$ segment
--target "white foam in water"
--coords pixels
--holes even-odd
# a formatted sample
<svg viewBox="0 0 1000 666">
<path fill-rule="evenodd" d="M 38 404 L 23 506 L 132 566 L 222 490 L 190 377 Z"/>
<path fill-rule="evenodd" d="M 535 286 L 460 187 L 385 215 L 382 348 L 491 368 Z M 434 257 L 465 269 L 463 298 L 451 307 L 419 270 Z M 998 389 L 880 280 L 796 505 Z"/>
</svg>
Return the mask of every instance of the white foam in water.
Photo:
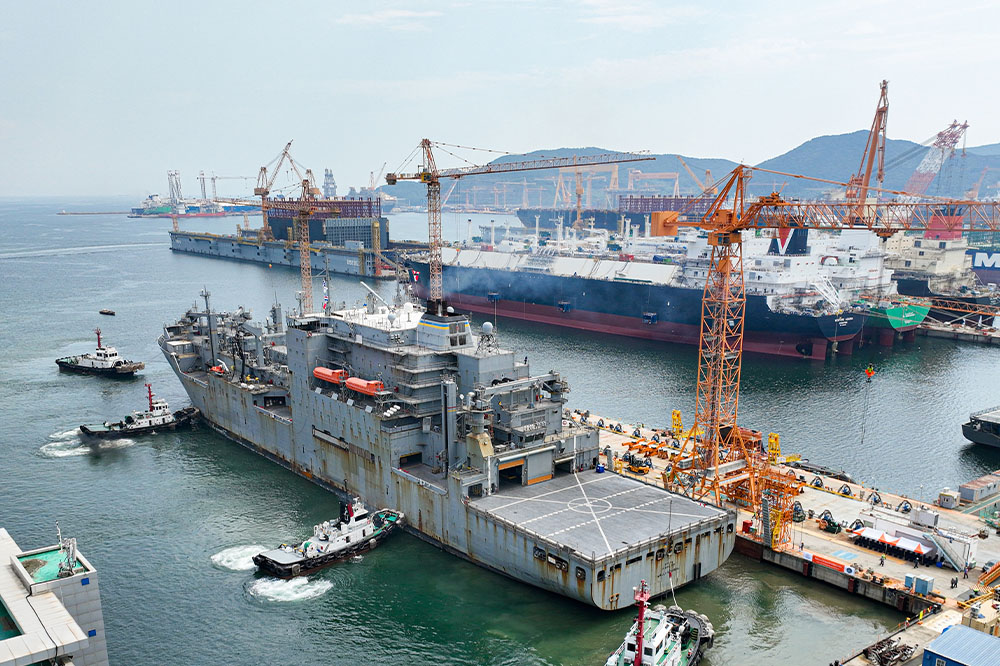
<svg viewBox="0 0 1000 666">
<path fill-rule="evenodd" d="M 85 445 L 78 439 L 72 440 L 57 440 L 44 445 L 40 448 L 40 452 L 47 457 L 53 458 L 57 458 L 86 455 L 90 452 L 90 447 Z"/>
<path fill-rule="evenodd" d="M 327 580 L 310 580 L 304 577 L 286 579 L 262 578 L 255 581 L 248 588 L 249 593 L 255 597 L 270 601 L 279 602 L 300 601 L 319 597 L 333 587 L 333 583 Z"/>
<path fill-rule="evenodd" d="M 211 556 L 212 562 L 217 566 L 234 571 L 242 571 L 251 570 L 255 568 L 252 557 L 266 550 L 266 547 L 258 545 L 242 545 L 225 549 Z"/>
<path fill-rule="evenodd" d="M 134 440 L 126 438 L 98 442 L 92 447 L 81 440 L 78 428 L 59 433 L 55 433 L 49 436 L 52 441 L 42 446 L 39 451 L 46 457 L 57 458 L 87 455 L 104 450 L 127 448 L 135 444 Z"/>
</svg>

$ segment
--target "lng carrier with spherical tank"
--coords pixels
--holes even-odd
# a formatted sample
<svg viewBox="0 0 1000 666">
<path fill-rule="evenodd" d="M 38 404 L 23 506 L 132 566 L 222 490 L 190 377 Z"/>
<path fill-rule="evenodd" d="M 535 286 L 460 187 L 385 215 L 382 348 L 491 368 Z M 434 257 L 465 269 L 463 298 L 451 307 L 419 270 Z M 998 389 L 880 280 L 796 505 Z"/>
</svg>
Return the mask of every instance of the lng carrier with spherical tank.
<svg viewBox="0 0 1000 666">
<path fill-rule="evenodd" d="M 516 353 L 503 349 L 490 325 L 475 335 L 468 320 L 438 301 L 429 310 L 408 302 L 386 303 L 372 293 L 365 307 L 282 316 L 280 305 L 272 307 L 268 321 L 258 323 L 242 308 L 228 314 L 211 311 L 208 292 L 203 292 L 204 307 L 194 307 L 167 327 L 157 342 L 202 417 L 218 432 L 346 498 L 357 497 L 368 507 L 383 507 L 406 514 L 406 530 L 454 554 L 506 576 L 607 610 L 628 607 L 633 589 L 645 578 L 654 597 L 693 581 L 718 568 L 734 550 L 735 514 L 599 468 L 598 431 L 563 418 L 569 384 L 555 370 L 535 375 Z"/>
</svg>

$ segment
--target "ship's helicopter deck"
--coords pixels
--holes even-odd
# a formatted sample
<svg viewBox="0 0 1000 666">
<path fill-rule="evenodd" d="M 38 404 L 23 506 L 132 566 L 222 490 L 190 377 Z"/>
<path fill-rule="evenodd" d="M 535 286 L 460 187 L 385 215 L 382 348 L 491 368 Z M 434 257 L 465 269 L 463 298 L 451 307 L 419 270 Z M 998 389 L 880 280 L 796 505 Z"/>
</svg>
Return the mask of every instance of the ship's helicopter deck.
<svg viewBox="0 0 1000 666">
<path fill-rule="evenodd" d="M 497 493 L 472 501 L 472 506 L 494 516 L 593 559 L 601 559 L 619 551 L 685 531 L 696 531 L 699 524 L 708 529 L 726 525 L 727 512 L 714 506 L 703 504 L 650 485 L 609 472 L 602 473 L 588 472 L 561 474 L 546 482 L 527 486 L 503 486 Z"/>
</svg>

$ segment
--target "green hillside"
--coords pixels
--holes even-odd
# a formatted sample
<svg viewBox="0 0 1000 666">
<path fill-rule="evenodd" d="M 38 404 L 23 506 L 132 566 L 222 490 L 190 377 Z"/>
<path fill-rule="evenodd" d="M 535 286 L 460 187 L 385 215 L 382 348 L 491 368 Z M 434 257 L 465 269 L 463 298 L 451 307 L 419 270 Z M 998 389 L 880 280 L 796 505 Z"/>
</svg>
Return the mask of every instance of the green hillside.
<svg viewBox="0 0 1000 666">
<path fill-rule="evenodd" d="M 867 138 L 867 130 L 851 133 L 816 137 L 785 153 L 759 163 L 760 167 L 785 173 L 805 175 L 844 183 L 858 169 Z M 502 205 L 519 206 L 524 199 L 526 182 L 528 206 L 552 206 L 558 172 L 552 169 L 476 176 L 461 179 L 452 193 L 449 204 L 475 203 L 480 206 Z M 947 161 L 926 193 L 937 196 L 961 197 L 969 190 L 987 168 L 1000 170 L 1000 143 L 966 149 L 964 157 L 960 152 Z M 889 139 L 886 143 L 886 170 L 884 187 L 901 191 L 929 149 L 909 140 Z M 838 188 L 832 185 L 760 172 L 751 181 L 750 190 L 753 195 L 765 194 L 778 189 L 785 197 L 824 198 Z M 702 190 L 686 171 L 675 154 L 653 154 L 650 161 L 620 164 L 618 168 L 619 189 L 626 190 L 629 169 L 637 169 L 645 173 L 679 173 L 679 191 L 683 195 L 696 195 Z M 502 162 L 590 155 L 614 151 L 606 148 L 586 147 L 537 150 L 523 155 L 502 156 L 493 161 Z M 724 179 L 737 163 L 723 158 L 684 157 L 685 162 L 702 182 L 708 168 L 716 181 Z M 590 182 L 591 206 L 617 208 L 617 194 L 608 192 L 609 176 L 606 170 L 594 175 Z M 426 192 L 425 185 L 403 181 L 395 186 L 380 188 L 412 204 L 423 204 Z M 635 194 L 672 194 L 673 180 L 637 180 Z M 984 179 L 979 197 L 997 196 L 997 177 Z M 574 174 L 564 171 L 563 178 L 572 193 L 575 189 Z M 450 181 L 442 185 L 443 196 L 451 187 Z"/>
</svg>

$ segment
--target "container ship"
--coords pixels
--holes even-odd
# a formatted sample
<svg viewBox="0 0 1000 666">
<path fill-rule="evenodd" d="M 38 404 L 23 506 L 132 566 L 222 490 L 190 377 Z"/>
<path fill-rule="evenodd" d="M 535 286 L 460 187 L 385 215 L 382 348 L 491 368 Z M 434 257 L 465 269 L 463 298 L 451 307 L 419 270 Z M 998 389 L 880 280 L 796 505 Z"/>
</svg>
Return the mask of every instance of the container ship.
<svg viewBox="0 0 1000 666">
<path fill-rule="evenodd" d="M 208 291 L 203 291 L 204 309 L 193 308 L 166 327 L 157 344 L 205 421 L 220 434 L 337 493 L 345 501 L 356 495 L 369 507 L 384 507 L 406 514 L 406 531 L 489 570 L 605 610 L 628 607 L 632 591 L 645 578 L 654 597 L 705 576 L 726 561 L 735 546 L 735 512 L 702 503 L 600 468 L 598 430 L 566 418 L 567 381 L 555 371 L 534 375 L 518 355 L 501 347 L 489 322 L 475 335 L 467 318 L 456 315 L 442 302 L 429 311 L 410 303 L 384 304 L 371 295 L 365 307 L 284 317 L 276 304 L 266 322 L 256 322 L 242 308 L 225 314 L 211 310 Z"/>
<path fill-rule="evenodd" d="M 629 239 L 616 258 L 567 254 L 538 247 L 535 251 L 515 253 L 477 248 L 443 248 L 443 290 L 451 306 L 464 310 L 622 336 L 698 345 L 700 332 L 701 302 L 709 261 L 707 239 L 702 233 L 685 242 L 659 245 L 665 248 L 681 248 L 682 255 L 653 255 L 650 261 L 638 261 L 628 253 L 635 247 Z M 744 242 L 747 298 L 743 349 L 753 352 L 823 359 L 832 341 L 850 345 L 862 329 L 868 315 L 846 309 L 846 299 L 820 268 L 821 258 L 808 253 L 806 232 L 798 229 L 781 239 L 747 235 Z M 429 275 L 426 259 L 418 256 L 408 259 L 414 277 L 413 287 L 418 296 L 424 296 Z"/>
</svg>

